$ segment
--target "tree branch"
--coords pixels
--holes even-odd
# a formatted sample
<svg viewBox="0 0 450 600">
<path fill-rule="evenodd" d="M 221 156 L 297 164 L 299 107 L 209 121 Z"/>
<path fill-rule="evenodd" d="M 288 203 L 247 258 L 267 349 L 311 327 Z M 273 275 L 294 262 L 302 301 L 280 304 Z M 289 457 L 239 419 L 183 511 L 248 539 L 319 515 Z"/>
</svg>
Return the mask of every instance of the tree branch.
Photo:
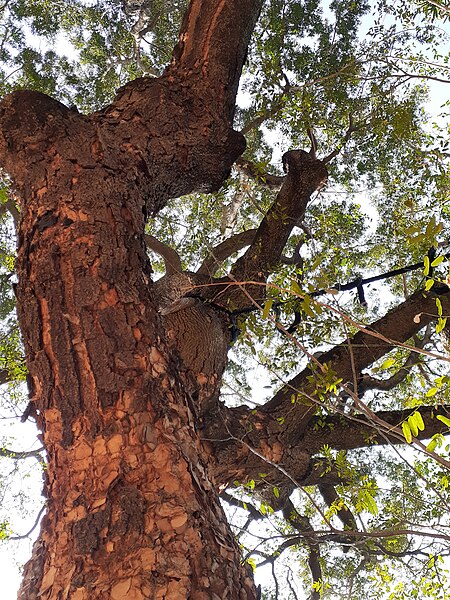
<svg viewBox="0 0 450 600">
<path fill-rule="evenodd" d="M 308 424 L 302 442 L 313 454 L 319 451 L 325 444 L 336 450 L 348 450 L 369 447 L 375 445 L 381 445 L 406 443 L 404 438 L 395 433 L 381 432 L 374 421 L 363 415 L 358 415 L 353 418 L 340 415 L 333 415 L 326 417 L 320 417 L 320 422 L 318 417 L 313 417 Z M 387 423 L 392 430 L 401 424 L 411 413 L 416 411 L 421 414 L 425 427 L 414 439 L 425 440 L 437 433 L 446 433 L 450 428 L 436 418 L 436 414 L 450 411 L 450 406 L 443 406 L 438 409 L 434 406 L 424 406 L 406 410 L 379 411 L 374 414 L 377 421 Z"/>
<path fill-rule="evenodd" d="M 283 184 L 286 176 L 279 176 L 270 174 L 262 171 L 259 167 L 249 160 L 239 157 L 235 163 L 236 168 L 250 178 L 254 180 L 259 184 L 273 190 L 279 190 Z"/>
<path fill-rule="evenodd" d="M 30 536 L 39 524 L 41 517 L 46 507 L 45 503 L 39 511 L 34 523 L 30 530 L 26 533 L 21 535 L 13 536 L 12 536 L 7 539 L 11 540 L 16 541 L 24 539 Z"/>
<path fill-rule="evenodd" d="M 435 298 L 433 294 L 424 295 L 421 290 L 393 309 L 369 327 L 362 328 L 356 335 L 331 349 L 320 357 L 321 365 L 328 364 L 337 379 L 341 379 L 344 384 L 353 380 L 354 374 L 358 375 L 365 369 L 399 344 L 403 345 L 422 328 L 437 317 Z M 297 443 L 314 412 L 316 407 L 310 400 L 316 391 L 318 383 L 317 364 L 308 367 L 284 385 L 262 409 L 277 418 L 289 416 L 286 420 L 282 436 L 286 443 Z M 440 297 L 445 315 L 450 313 L 450 294 L 445 294 Z M 292 395 L 298 395 L 297 403 L 292 404 Z M 412 347 L 412 351 L 421 352 Z M 305 401 L 301 400 L 304 393 Z"/>
<path fill-rule="evenodd" d="M 407 376 L 411 371 L 411 368 L 418 364 L 422 359 L 415 353 L 411 352 L 402 366 L 397 372 L 387 379 L 379 379 L 366 374 L 363 375 L 360 380 L 360 384 L 358 387 L 359 394 L 362 394 L 369 390 L 389 391 L 404 381 Z M 416 348 L 424 347 L 416 342 Z"/>
<path fill-rule="evenodd" d="M 197 274 L 213 276 L 216 271 L 220 268 L 222 262 L 223 262 L 231 255 L 250 245 L 253 242 L 257 229 L 251 229 L 231 236 L 210 250 L 210 255 L 205 259 L 200 267 L 197 271 Z"/>
<path fill-rule="evenodd" d="M 14 377 L 11 374 L 8 369 L 0 369 L 0 385 L 14 381 Z"/>
<path fill-rule="evenodd" d="M 425 0 L 425 3 L 428 4 L 432 5 L 438 8 L 441 12 L 445 13 L 450 14 L 450 7 L 444 5 L 436 0 Z"/>
<path fill-rule="evenodd" d="M 352 134 L 359 129 L 363 129 L 363 125 L 354 125 L 353 117 L 350 113 L 349 118 L 349 126 L 347 130 L 341 143 L 329 154 L 323 159 L 323 163 L 327 164 L 340 153 L 350 139 Z"/>
<path fill-rule="evenodd" d="M 258 229 L 251 245 L 243 256 L 237 261 L 232 269 L 230 276 L 234 281 L 265 281 L 272 269 L 280 260 L 282 252 L 293 229 L 303 216 L 312 193 L 324 184 L 327 178 L 327 172 L 322 162 L 315 159 L 302 150 L 293 150 L 284 154 L 283 162 L 288 172 L 282 187 L 275 200 L 263 219 Z M 234 307 L 242 308 L 251 305 L 250 300 L 237 287 L 228 291 Z M 248 292 L 255 299 L 260 298 L 264 289 L 254 285 Z"/>
<path fill-rule="evenodd" d="M 229 124 L 231 125 L 235 110 L 235 100 L 242 69 L 247 53 L 249 41 L 261 9 L 262 0 L 236 0 L 221 2 L 214 0 L 191 0 L 182 24 L 178 43 L 174 50 L 172 62 L 167 71 L 169 78 L 173 75 L 178 78 L 180 73 L 185 73 L 189 79 L 198 78 L 203 87 L 211 87 L 214 91 L 214 102 L 218 109 L 224 110 Z M 238 13 L 239 19 L 235 20 Z"/>
<path fill-rule="evenodd" d="M 0 456 L 7 457 L 16 460 L 30 458 L 30 457 L 38 459 L 40 461 L 42 461 L 42 453 L 45 449 L 42 447 L 36 450 L 28 451 L 15 451 L 4 447 L 0 449 Z"/>
<path fill-rule="evenodd" d="M 318 489 L 324 500 L 329 508 L 335 503 L 340 500 L 340 498 L 336 491 L 334 486 L 326 483 L 318 482 Z M 345 505 L 336 511 L 336 515 L 342 523 L 345 528 L 350 530 L 357 531 L 358 529 L 355 518 L 351 511 Z"/>
<path fill-rule="evenodd" d="M 314 531 L 310 523 L 309 519 L 301 515 L 298 512 L 290 499 L 287 499 L 283 508 L 283 516 L 296 530 L 302 533 L 314 534 Z M 322 571 L 320 563 L 320 547 L 318 543 L 310 539 L 306 541 L 309 549 L 308 564 L 314 584 L 322 579 Z M 320 596 L 319 591 L 313 588 L 310 596 L 311 600 L 319 600 Z"/>
<path fill-rule="evenodd" d="M 150 234 L 145 234 L 145 240 L 148 248 L 163 258 L 165 266 L 166 275 L 170 275 L 174 273 L 180 273 L 183 271 L 180 257 L 176 251 L 176 250 L 165 244 Z"/>
</svg>

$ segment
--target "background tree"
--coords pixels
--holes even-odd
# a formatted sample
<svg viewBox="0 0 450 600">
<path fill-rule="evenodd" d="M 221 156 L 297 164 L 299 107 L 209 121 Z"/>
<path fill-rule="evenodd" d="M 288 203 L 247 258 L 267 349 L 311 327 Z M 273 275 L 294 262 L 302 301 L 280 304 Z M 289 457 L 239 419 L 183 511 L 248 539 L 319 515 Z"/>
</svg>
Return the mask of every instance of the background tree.
<svg viewBox="0 0 450 600">
<path fill-rule="evenodd" d="M 263 597 L 302 597 L 301 584 L 309 597 L 444 597 L 448 526 L 448 369 L 445 337 L 449 307 L 447 276 L 448 164 L 446 107 L 431 128 L 423 106 L 434 94 L 425 84 L 448 81 L 448 57 L 441 55 L 446 4 L 406 5 L 399 3 L 333 2 L 324 10 L 317 1 L 219 2 L 164 3 L 139 1 L 55 2 L 10 0 L 3 5 L 2 90 L 6 95 L 0 107 L 0 154 L 5 173 L 2 191 L 2 383 L 11 386 L 25 377 L 24 355 L 28 370 L 29 403 L 15 411 L 37 421 L 46 453 L 45 484 L 47 512 L 21 587 L 21 598 L 256 598 L 249 566 L 271 565 L 273 578 Z M 18 338 L 12 290 L 14 251 L 11 218 L 18 229 L 17 286 L 15 292 L 24 348 Z M 43 450 L 22 451 L 5 443 L 3 453 L 8 459 L 43 458 Z M 216 494 L 221 491 L 240 545 L 235 542 Z M 60 40 L 69 39 L 77 55 L 64 56 Z M 248 376 L 253 368 L 268 383 L 264 389 Z"/>
</svg>

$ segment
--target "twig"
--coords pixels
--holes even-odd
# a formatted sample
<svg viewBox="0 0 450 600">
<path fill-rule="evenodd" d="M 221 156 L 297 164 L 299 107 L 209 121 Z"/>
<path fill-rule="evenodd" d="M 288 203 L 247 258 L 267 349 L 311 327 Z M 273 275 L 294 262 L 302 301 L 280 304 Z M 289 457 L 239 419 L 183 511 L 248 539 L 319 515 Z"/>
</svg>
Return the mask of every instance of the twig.
<svg viewBox="0 0 450 600">
<path fill-rule="evenodd" d="M 17 541 L 23 539 L 24 539 L 30 536 L 37 526 L 46 507 L 45 503 L 40 510 L 32 527 L 28 532 L 22 535 L 8 537 L 9 540 Z"/>
</svg>

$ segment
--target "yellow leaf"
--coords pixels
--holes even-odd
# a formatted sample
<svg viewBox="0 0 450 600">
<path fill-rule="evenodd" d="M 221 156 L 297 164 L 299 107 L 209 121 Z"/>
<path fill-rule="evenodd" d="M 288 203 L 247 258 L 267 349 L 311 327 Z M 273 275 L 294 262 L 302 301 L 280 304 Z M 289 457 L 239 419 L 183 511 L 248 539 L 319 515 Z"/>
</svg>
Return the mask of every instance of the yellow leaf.
<svg viewBox="0 0 450 600">
<path fill-rule="evenodd" d="M 441 415 L 437 415 L 436 418 L 442 422 L 449 427 L 450 427 L 450 419 L 446 417 Z"/>
<path fill-rule="evenodd" d="M 405 440 L 409 443 L 413 442 L 412 441 L 412 437 L 411 430 L 408 423 L 405 420 L 402 424 L 402 429 Z"/>
</svg>

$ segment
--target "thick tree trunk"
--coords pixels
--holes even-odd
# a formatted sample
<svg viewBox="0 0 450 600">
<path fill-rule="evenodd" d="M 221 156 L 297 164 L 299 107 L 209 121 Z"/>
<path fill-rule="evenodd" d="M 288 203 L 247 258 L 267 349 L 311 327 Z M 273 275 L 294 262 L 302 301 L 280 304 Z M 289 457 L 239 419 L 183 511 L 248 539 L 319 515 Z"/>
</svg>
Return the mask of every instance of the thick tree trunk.
<svg viewBox="0 0 450 600">
<path fill-rule="evenodd" d="M 119 164 L 114 164 L 113 153 L 101 165 L 95 158 L 99 140 L 81 118 L 50 102 L 53 112 L 34 117 L 57 123 L 60 109 L 64 117 L 59 123 L 72 128 L 69 140 L 57 126 L 35 170 L 28 168 L 29 185 L 23 209 L 18 264 L 18 306 L 32 381 L 38 422 L 48 454 L 47 484 L 48 510 L 31 562 L 27 566 L 20 597 L 24 599 L 165 598 L 255 598 L 252 581 L 239 565 L 239 553 L 228 528 L 207 470 L 183 380 L 177 372 L 176 360 L 166 347 L 164 331 L 152 297 L 143 237 L 144 202 Z M 29 134 L 28 148 L 39 144 L 39 135 Z M 39 108 L 41 96 L 31 95 L 32 105 Z M 26 102 L 29 96 L 15 96 L 15 102 Z M 62 146 L 74 147 L 64 157 Z M 23 114 L 24 106 L 15 106 Z"/>
<path fill-rule="evenodd" d="M 220 186 L 246 142 L 231 127 L 236 91 L 249 37 L 259 11 L 260 0 L 218 1 L 193 0 L 185 20 L 179 45 L 166 75 L 158 80 L 136 80 L 124 88 L 110 108 L 87 118 L 36 92 L 19 92 L 4 99 L 0 107 L 0 154 L 2 164 L 12 176 L 23 200 L 18 263 L 18 310 L 32 383 L 32 397 L 48 458 L 46 489 L 49 508 L 26 570 L 19 598 L 25 600 L 164 599 L 253 599 L 257 596 L 251 575 L 240 563 L 239 551 L 229 529 L 208 471 L 208 457 L 199 439 L 190 383 L 173 340 L 168 344 L 157 290 L 151 283 L 144 241 L 144 225 L 146 212 L 157 212 L 169 198 L 195 190 L 211 190 Z M 220 347 L 224 364 L 226 347 Z"/>
</svg>

